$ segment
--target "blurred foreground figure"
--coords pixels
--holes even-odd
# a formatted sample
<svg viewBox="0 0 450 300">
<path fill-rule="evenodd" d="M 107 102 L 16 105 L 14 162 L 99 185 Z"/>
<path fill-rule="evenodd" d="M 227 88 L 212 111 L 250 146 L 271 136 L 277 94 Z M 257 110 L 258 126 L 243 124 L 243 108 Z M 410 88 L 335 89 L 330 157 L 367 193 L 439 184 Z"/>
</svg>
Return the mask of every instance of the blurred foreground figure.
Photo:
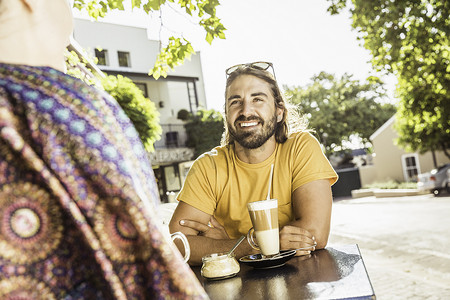
<svg viewBox="0 0 450 300">
<path fill-rule="evenodd" d="M 155 205 L 159 200 L 153 172 L 137 133 L 125 114 L 111 97 L 62 72 L 64 68 L 63 50 L 67 46 L 72 29 L 72 15 L 67 0 L 0 0 L 0 299 L 161 299 L 206 298 L 206 294 L 170 239 L 162 233 L 160 222 L 155 212 Z"/>
</svg>

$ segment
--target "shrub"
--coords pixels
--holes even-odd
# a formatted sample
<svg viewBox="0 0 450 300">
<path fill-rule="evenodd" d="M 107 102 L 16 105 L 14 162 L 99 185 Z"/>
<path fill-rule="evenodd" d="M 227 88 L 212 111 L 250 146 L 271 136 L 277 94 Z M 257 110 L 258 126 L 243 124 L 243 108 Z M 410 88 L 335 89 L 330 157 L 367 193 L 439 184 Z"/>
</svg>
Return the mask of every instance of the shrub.
<svg viewBox="0 0 450 300">
<path fill-rule="evenodd" d="M 390 181 L 382 182 L 377 182 L 364 186 L 363 189 L 416 189 L 417 187 L 417 183 L 415 182 L 399 182 L 392 180 L 388 180 Z"/>
<path fill-rule="evenodd" d="M 221 136 L 224 130 L 223 122 L 223 118 L 220 112 L 213 110 L 207 110 L 201 109 L 195 114 L 190 116 L 186 125 L 185 126 L 188 137 L 187 146 L 194 148 L 194 156 L 196 157 L 210 150 L 215 147 L 220 145 Z"/>
<path fill-rule="evenodd" d="M 185 109 L 182 109 L 178 111 L 177 115 L 177 119 L 184 120 L 182 121 L 187 121 L 190 115 L 190 112 Z"/>
</svg>

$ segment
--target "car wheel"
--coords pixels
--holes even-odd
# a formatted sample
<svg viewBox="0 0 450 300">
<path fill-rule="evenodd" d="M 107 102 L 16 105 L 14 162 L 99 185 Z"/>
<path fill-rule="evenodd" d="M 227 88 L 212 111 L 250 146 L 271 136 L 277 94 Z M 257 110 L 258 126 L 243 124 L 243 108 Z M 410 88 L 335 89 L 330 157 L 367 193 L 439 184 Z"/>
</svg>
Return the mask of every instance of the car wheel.
<svg viewBox="0 0 450 300">
<path fill-rule="evenodd" d="M 447 183 L 446 185 L 446 189 L 447 193 L 449 193 L 450 195 L 450 184 Z"/>
<path fill-rule="evenodd" d="M 434 195 L 437 196 L 440 194 L 440 190 L 439 189 L 435 189 L 433 192 Z"/>
</svg>

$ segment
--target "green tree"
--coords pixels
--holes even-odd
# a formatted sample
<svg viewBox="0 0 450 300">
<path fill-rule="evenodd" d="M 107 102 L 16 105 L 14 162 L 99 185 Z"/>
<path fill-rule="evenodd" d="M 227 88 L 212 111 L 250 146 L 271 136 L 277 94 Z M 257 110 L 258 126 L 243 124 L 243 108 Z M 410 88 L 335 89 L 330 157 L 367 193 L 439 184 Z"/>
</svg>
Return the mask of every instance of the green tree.
<svg viewBox="0 0 450 300">
<path fill-rule="evenodd" d="M 299 113 L 303 115 L 308 119 L 309 127 L 315 131 L 325 147 L 327 155 L 346 149 L 346 143 L 350 143 L 351 137 L 357 137 L 364 145 L 370 145 L 369 136 L 395 113 L 395 107 L 391 104 L 382 104 L 385 94 L 382 81 L 375 77 L 371 77 L 364 83 L 352 79 L 352 75 L 344 74 L 340 79 L 331 74 L 322 72 L 312 78 L 312 82 L 304 87 L 285 87 L 287 98 L 298 107 Z"/>
<path fill-rule="evenodd" d="M 116 99 L 126 114 L 130 119 L 134 125 L 147 151 L 154 151 L 153 145 L 155 141 L 160 139 L 160 135 L 162 132 L 161 126 L 159 124 L 159 114 L 154 103 L 145 97 L 140 89 L 133 83 L 131 79 L 119 75 L 115 76 L 109 76 L 101 79 L 103 87 L 110 95 Z"/>
<path fill-rule="evenodd" d="M 177 3 L 184 12 L 181 17 L 186 18 L 186 17 L 199 24 L 206 32 L 205 40 L 211 44 L 215 38 L 225 39 L 224 31 L 226 30 L 220 20 L 216 15 L 216 7 L 220 4 L 218 0 L 198 0 L 196 1 L 188 0 L 91 0 L 74 0 L 74 7 L 80 10 L 86 10 L 89 15 L 96 20 L 103 17 L 109 12 L 113 10 L 124 10 L 124 2 L 130 3 L 133 9 L 141 9 L 148 14 L 156 11 L 160 11 L 162 6 L 167 3 Z M 190 58 L 195 52 L 190 42 L 184 38 L 172 36 L 168 40 L 158 55 L 153 69 L 149 71 L 149 75 L 153 75 L 156 80 L 161 76 L 166 77 L 169 69 L 173 69 L 174 67 L 183 63 L 186 58 Z"/>
<path fill-rule="evenodd" d="M 352 27 L 358 31 L 359 37 L 364 43 L 364 47 L 371 52 L 373 66 L 378 70 L 382 70 L 395 74 L 398 79 L 397 94 L 400 99 L 399 107 L 395 125 L 400 137 L 397 142 L 408 150 L 422 153 L 427 151 L 442 150 L 450 160 L 450 95 L 448 90 L 450 86 L 450 45 L 449 41 L 450 25 L 450 2 L 443 0 L 424 0 L 420 1 L 404 0 L 386 0 L 376 1 L 354 0 L 350 1 L 342 0 L 327 0 L 331 3 L 328 11 L 333 15 L 348 7 L 352 16 Z"/>
<path fill-rule="evenodd" d="M 190 115 L 185 126 L 188 137 L 188 139 L 186 143 L 188 147 L 194 148 L 194 157 L 197 157 L 203 153 L 209 151 L 213 148 L 220 145 L 221 137 L 224 130 L 223 118 L 221 113 L 212 109 L 210 110 L 201 109 L 195 115 Z"/>
</svg>

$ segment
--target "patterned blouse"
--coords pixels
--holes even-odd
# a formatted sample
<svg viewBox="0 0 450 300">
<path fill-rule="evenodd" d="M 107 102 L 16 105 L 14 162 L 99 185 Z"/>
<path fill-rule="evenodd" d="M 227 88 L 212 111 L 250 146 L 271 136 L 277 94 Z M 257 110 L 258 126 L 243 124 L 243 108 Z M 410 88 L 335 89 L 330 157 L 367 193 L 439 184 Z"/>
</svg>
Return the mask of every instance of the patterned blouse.
<svg viewBox="0 0 450 300">
<path fill-rule="evenodd" d="M 0 299 L 186 299 L 207 299 L 202 287 L 169 238 L 163 232 L 161 223 L 155 211 L 159 198 L 153 172 L 137 133 L 127 117 L 112 97 L 85 84 L 81 81 L 49 67 L 35 67 L 4 64 L 0 63 Z"/>
</svg>

